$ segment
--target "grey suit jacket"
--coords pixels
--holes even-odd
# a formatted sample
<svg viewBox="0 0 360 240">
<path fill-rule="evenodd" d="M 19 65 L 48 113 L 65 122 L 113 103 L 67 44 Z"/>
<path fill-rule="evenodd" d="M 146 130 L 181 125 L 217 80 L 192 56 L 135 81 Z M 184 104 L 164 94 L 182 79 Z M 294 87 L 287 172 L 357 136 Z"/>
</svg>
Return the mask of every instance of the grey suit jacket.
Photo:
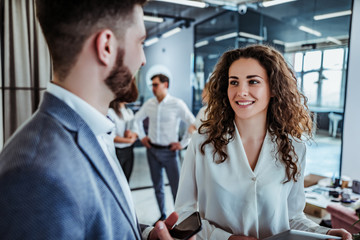
<svg viewBox="0 0 360 240">
<path fill-rule="evenodd" d="M 83 119 L 65 103 L 49 93 L 45 93 L 44 98 L 38 110 L 13 136 L 8 142 L 0 154 L 0 239 L 97 239 L 141 239 L 140 227 L 133 219 L 122 190 L 95 136 Z"/>
</svg>

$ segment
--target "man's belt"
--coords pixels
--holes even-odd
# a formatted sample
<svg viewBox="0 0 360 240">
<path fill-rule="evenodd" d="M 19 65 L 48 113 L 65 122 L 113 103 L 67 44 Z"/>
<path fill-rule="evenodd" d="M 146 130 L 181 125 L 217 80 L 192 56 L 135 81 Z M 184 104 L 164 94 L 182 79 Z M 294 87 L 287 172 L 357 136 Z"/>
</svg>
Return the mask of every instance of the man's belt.
<svg viewBox="0 0 360 240">
<path fill-rule="evenodd" d="M 150 144 L 153 148 L 160 149 L 170 149 L 171 145 L 167 145 L 167 146 L 155 144 L 150 142 Z"/>
</svg>

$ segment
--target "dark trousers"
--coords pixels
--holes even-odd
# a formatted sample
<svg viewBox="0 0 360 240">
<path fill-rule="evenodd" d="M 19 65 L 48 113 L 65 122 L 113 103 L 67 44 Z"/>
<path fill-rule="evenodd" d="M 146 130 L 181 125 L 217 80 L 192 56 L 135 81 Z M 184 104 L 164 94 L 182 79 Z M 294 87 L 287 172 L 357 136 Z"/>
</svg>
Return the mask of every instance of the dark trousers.
<svg viewBox="0 0 360 240">
<path fill-rule="evenodd" d="M 133 146 L 129 146 L 131 147 L 120 148 L 116 148 L 116 155 L 119 161 L 124 173 L 128 183 L 132 172 L 134 161 L 134 157 Z"/>
<path fill-rule="evenodd" d="M 178 188 L 180 171 L 179 162 L 178 151 L 171 151 L 168 149 L 158 149 L 153 147 L 147 150 L 147 157 L 150 169 L 151 176 L 156 197 L 159 208 L 161 215 L 166 215 L 164 191 L 163 169 L 164 167 L 168 178 L 172 193 L 174 202 L 175 201 Z"/>
</svg>

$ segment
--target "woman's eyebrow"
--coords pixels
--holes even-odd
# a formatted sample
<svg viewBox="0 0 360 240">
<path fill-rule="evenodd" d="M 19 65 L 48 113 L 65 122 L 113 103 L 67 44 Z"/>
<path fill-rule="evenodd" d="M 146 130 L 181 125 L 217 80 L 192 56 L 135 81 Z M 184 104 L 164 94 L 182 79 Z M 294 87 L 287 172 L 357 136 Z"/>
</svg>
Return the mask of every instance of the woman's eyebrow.
<svg viewBox="0 0 360 240">
<path fill-rule="evenodd" d="M 261 76 L 257 75 L 249 75 L 245 78 L 250 79 L 248 78 L 253 78 L 257 77 L 263 79 Z"/>
</svg>

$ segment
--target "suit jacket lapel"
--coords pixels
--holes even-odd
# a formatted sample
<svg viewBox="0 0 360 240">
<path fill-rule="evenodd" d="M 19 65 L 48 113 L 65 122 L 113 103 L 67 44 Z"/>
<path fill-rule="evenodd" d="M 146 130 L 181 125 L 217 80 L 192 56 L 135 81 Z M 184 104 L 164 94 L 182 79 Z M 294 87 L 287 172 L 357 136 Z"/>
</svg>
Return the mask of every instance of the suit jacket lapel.
<svg viewBox="0 0 360 240">
<path fill-rule="evenodd" d="M 84 127 L 80 128 L 77 135 L 77 141 L 79 146 L 97 171 L 118 201 L 121 208 L 122 208 L 134 229 L 134 224 L 136 224 L 132 219 L 132 215 L 130 209 L 120 185 L 109 163 L 107 158 L 99 144 L 96 138 L 88 127 L 85 124 Z"/>
<path fill-rule="evenodd" d="M 139 238 L 138 224 L 134 222 L 130 209 L 119 183 L 106 157 L 95 136 L 88 126 L 77 113 L 62 101 L 45 91 L 43 103 L 42 103 L 38 111 L 45 111 L 52 115 L 57 119 L 70 131 L 75 132 L 75 140 L 81 150 L 90 162 L 98 174 L 103 180 L 117 201 L 124 214 L 130 223 L 135 234 Z"/>
</svg>

